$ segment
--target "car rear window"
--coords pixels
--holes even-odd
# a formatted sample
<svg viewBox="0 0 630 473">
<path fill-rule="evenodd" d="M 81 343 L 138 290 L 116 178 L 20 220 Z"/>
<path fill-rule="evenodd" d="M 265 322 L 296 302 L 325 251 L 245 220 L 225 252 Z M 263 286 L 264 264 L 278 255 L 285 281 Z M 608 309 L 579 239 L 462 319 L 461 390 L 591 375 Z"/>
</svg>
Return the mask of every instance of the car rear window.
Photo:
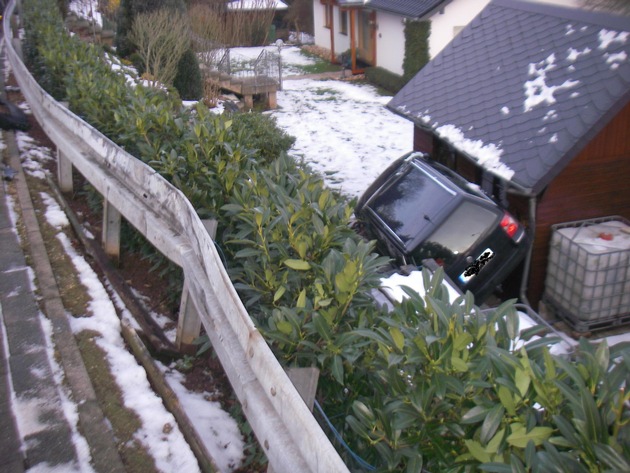
<svg viewBox="0 0 630 473">
<path fill-rule="evenodd" d="M 411 253 L 414 260 L 418 265 L 424 259 L 431 258 L 441 260 L 444 264 L 448 264 L 460 254 L 464 253 L 471 248 L 476 241 L 487 231 L 495 225 L 498 219 L 498 214 L 487 208 L 470 201 L 464 200 L 436 230 L 416 249 Z"/>
<path fill-rule="evenodd" d="M 397 235 L 405 246 L 430 225 L 436 221 L 438 213 L 447 206 L 456 196 L 455 192 L 447 188 L 425 172 L 415 166 L 411 165 L 394 181 L 386 188 L 382 190 L 368 203 L 368 207 Z"/>
</svg>

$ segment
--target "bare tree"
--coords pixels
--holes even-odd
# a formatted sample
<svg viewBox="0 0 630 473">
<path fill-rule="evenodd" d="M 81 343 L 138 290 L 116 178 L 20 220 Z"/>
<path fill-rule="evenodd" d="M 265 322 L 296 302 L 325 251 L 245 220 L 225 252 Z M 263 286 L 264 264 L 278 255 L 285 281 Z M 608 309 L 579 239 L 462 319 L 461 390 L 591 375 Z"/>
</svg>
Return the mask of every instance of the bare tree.
<svg viewBox="0 0 630 473">
<path fill-rule="evenodd" d="M 294 0 L 289 4 L 289 8 L 284 20 L 287 22 L 288 26 L 293 28 L 297 34 L 297 37 L 300 38 L 300 33 L 303 32 L 313 35 L 313 12 L 312 1 L 306 0 Z"/>
<path fill-rule="evenodd" d="M 266 42 L 267 36 L 275 14 L 276 1 L 272 0 L 241 0 L 237 2 L 223 3 L 198 3 L 190 7 L 189 12 L 192 29 L 196 36 L 225 47 L 261 45 Z"/>
<path fill-rule="evenodd" d="M 163 9 L 137 15 L 132 27 L 130 39 L 137 46 L 137 51 L 144 63 L 147 76 L 153 87 L 159 82 L 167 86 L 171 85 L 176 75 L 179 62 L 185 51 L 191 46 L 190 31 L 188 19 L 185 15 L 170 9 Z"/>
</svg>

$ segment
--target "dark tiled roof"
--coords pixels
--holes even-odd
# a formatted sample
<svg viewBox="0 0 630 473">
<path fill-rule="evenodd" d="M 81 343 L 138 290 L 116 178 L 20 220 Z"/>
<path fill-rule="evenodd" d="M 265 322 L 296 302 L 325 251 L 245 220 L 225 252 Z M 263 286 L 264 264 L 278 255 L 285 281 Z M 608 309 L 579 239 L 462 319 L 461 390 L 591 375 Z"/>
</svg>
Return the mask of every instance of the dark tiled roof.
<svg viewBox="0 0 630 473">
<path fill-rule="evenodd" d="M 423 17 L 441 5 L 449 3 L 452 0 L 367 0 L 364 5 L 367 7 L 389 12 L 412 18 L 419 18 Z"/>
<path fill-rule="evenodd" d="M 605 15 L 547 5 L 506 0 L 495 0 L 486 7 L 445 49 L 420 71 L 387 105 L 390 109 L 438 135 L 491 171 L 530 191 L 540 192 L 579 152 L 630 100 L 630 18 Z"/>
</svg>

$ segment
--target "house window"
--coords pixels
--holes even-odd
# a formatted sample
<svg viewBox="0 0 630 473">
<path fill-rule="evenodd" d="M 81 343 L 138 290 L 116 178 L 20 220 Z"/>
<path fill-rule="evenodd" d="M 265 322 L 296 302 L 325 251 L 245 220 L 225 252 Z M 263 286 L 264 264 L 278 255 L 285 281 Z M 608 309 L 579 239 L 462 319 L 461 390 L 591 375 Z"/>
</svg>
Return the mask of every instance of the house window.
<svg viewBox="0 0 630 473">
<path fill-rule="evenodd" d="M 347 35 L 348 33 L 348 11 L 346 10 L 341 10 L 340 13 L 340 27 L 339 29 L 341 34 Z"/>
<path fill-rule="evenodd" d="M 328 2 L 324 4 L 325 16 L 325 21 L 324 26 L 329 29 L 332 28 L 333 24 L 333 6 L 332 2 L 328 3 Z"/>
</svg>

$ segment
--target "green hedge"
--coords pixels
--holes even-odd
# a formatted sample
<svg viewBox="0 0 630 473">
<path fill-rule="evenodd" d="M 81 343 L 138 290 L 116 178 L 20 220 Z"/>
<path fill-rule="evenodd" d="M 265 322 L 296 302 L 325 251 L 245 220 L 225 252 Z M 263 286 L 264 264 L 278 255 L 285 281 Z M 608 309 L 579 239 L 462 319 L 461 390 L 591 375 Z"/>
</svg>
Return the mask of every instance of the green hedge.
<svg viewBox="0 0 630 473">
<path fill-rule="evenodd" d="M 403 63 L 403 76 L 405 81 L 409 81 L 422 67 L 427 64 L 430 58 L 429 47 L 429 40 L 431 28 L 431 21 L 408 21 L 405 25 L 404 36 L 405 34 L 405 53 Z"/>
<path fill-rule="evenodd" d="M 380 67 L 370 67 L 365 70 L 366 79 L 373 84 L 384 89 L 391 94 L 395 94 L 405 85 L 406 81 L 403 77 L 388 70 Z"/>
<path fill-rule="evenodd" d="M 493 310 L 480 311 L 470 294 L 453 304 L 448 302 L 440 270 L 432 279 L 424 272 L 427 295 L 422 299 L 410 289 L 408 301 L 395 307 L 391 314 L 376 308 L 368 293 L 379 282 L 378 268 L 384 263 L 347 226 L 353 208 L 324 186 L 321 179 L 300 166 L 284 153 L 292 141 L 258 116 L 216 116 L 201 105 L 192 110 L 183 109 L 177 95 L 127 85 L 123 77 L 110 69 L 99 49 L 64 34 L 59 16 L 45 0 L 24 0 L 25 54 L 44 87 L 69 103 L 72 110 L 179 186 L 202 216 L 214 216 L 219 222 L 218 240 L 224 250 L 229 273 L 243 301 L 280 360 L 287 366 L 317 366 L 322 370 L 317 397 L 351 448 L 380 471 L 410 471 L 569 472 L 630 471 L 629 350 L 626 344 L 611 350 L 604 344 L 592 346 L 584 340 L 571 358 L 550 355 L 548 339 L 536 340 L 531 329 L 516 346 L 518 319 L 512 300 Z M 349 453 L 341 454 L 352 465 Z"/>
</svg>

